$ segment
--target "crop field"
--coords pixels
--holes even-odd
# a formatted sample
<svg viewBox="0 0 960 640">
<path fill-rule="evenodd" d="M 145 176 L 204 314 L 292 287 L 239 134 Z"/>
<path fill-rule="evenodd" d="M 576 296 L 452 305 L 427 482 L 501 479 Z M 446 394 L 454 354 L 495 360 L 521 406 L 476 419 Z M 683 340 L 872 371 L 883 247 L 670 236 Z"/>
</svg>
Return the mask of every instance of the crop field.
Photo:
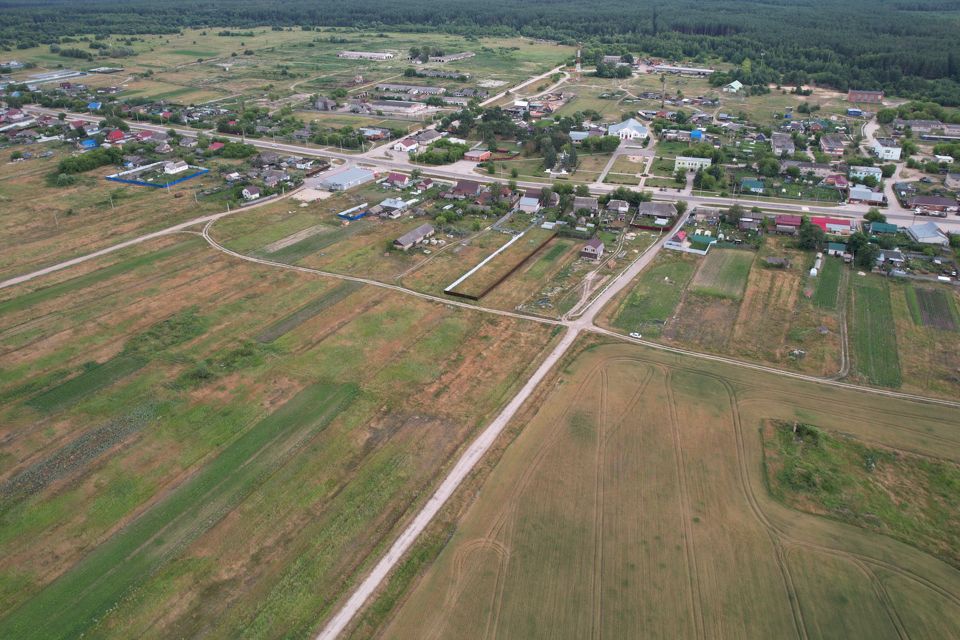
<svg viewBox="0 0 960 640">
<path fill-rule="evenodd" d="M 890 300 L 896 332 L 896 341 L 899 349 L 898 358 L 902 380 L 900 388 L 916 392 L 939 395 L 945 397 L 956 397 L 960 386 L 960 352 L 957 348 L 957 334 L 955 329 L 948 329 L 951 307 L 956 308 L 957 302 L 956 294 L 948 287 L 896 282 L 890 282 Z"/>
<path fill-rule="evenodd" d="M 898 638 L 905 628 L 912 638 L 940 638 L 960 624 L 960 573 L 949 563 L 883 529 L 857 526 L 788 506 L 768 492 L 764 470 L 764 442 L 759 430 L 770 421 L 800 420 L 896 449 L 904 448 L 956 464 L 960 455 L 957 410 L 823 386 L 640 347 L 583 339 L 580 351 L 561 364 L 536 401 L 516 421 L 517 436 L 492 465 L 481 486 L 468 489 L 462 506 L 447 512 L 435 533 L 412 551 L 412 568 L 402 567 L 383 600 L 375 603 L 354 629 L 351 638 L 474 638 L 481 633 L 490 637 L 655 637 Z M 864 461 L 849 459 L 843 468 L 856 475 Z"/>
<path fill-rule="evenodd" d="M 910 287 L 905 290 L 912 317 L 917 325 L 947 331 L 957 331 L 960 327 L 960 314 L 958 314 L 955 297 L 945 290 L 923 287 Z"/>
<path fill-rule="evenodd" d="M 0 596 L 0 638 L 240 636 L 306 636 L 321 623 L 338 594 L 356 580 L 370 551 L 388 541 L 463 443 L 515 392 L 551 340 L 550 327 L 435 304 L 378 289 L 240 261 L 215 251 L 195 236 L 179 235 L 147 243 L 90 263 L 88 269 L 0 291 Z"/>
<path fill-rule="evenodd" d="M 753 252 L 731 249 L 713 249 L 703 260 L 691 284 L 691 289 L 698 293 L 723 298 L 738 300 L 742 298 L 750 270 L 755 257 Z"/>
<path fill-rule="evenodd" d="M 612 319 L 612 325 L 628 332 L 639 332 L 646 337 L 654 338 L 660 335 L 664 326 L 671 320 L 682 294 L 697 266 L 697 262 L 692 256 L 666 251 L 661 254 L 653 265 L 642 273 L 633 288 L 623 300 Z"/>
<path fill-rule="evenodd" d="M 23 163 L 0 163 L 0 279 L 20 274 L 119 242 L 130 237 L 175 224 L 197 216 L 226 209 L 223 199 L 216 195 L 201 197 L 199 192 L 222 185 L 214 171 L 169 189 L 151 189 L 108 182 L 103 177 L 116 171 L 109 166 L 79 175 L 75 185 L 63 187 L 49 186 L 46 178 L 56 170 L 57 162 L 70 153 L 54 145 L 55 156 L 48 158 L 36 158 Z M 36 154 L 45 147 L 35 146 L 30 149 Z"/>
<path fill-rule="evenodd" d="M 494 231 L 485 231 L 466 239 L 445 238 L 449 244 L 443 251 L 432 254 L 429 259 L 420 262 L 416 268 L 404 274 L 403 281 L 404 286 L 416 290 L 441 296 L 444 289 L 452 283 L 455 279 L 475 266 L 510 240 L 511 235 Z"/>
<path fill-rule="evenodd" d="M 822 264 L 822 268 L 817 277 L 813 295 L 813 301 L 816 306 L 826 309 L 836 309 L 841 292 L 840 287 L 843 265 L 840 259 L 827 256 Z"/>
<path fill-rule="evenodd" d="M 481 298 L 504 278 L 520 267 L 550 240 L 555 236 L 555 232 L 536 227 L 527 231 L 516 241 L 457 286 L 453 292 L 477 299 Z"/>
<path fill-rule="evenodd" d="M 578 259 L 580 247 L 578 242 L 567 238 L 555 238 L 549 242 L 534 255 L 504 282 L 493 290 L 483 298 L 483 306 L 511 310 L 531 303 L 535 305 L 538 299 L 537 294 L 562 271 L 569 269 L 571 264 Z M 535 311 L 543 315 L 552 315 L 541 310 Z"/>
<path fill-rule="evenodd" d="M 898 355 L 897 335 L 891 303 L 890 291 L 886 281 L 879 277 L 857 277 L 851 281 L 851 300 L 850 329 L 854 371 L 871 384 L 890 387 L 899 387 L 902 379 Z"/>
</svg>

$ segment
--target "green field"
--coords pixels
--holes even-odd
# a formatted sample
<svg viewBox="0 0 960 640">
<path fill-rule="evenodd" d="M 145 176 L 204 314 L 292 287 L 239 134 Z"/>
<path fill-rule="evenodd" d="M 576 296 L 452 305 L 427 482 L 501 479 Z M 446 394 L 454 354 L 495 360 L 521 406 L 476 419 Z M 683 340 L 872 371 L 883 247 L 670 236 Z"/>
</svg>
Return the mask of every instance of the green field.
<svg viewBox="0 0 960 640">
<path fill-rule="evenodd" d="M 821 308 L 833 310 L 837 308 L 842 270 L 843 266 L 841 259 L 827 256 L 822 264 L 822 268 L 817 277 L 813 298 L 814 304 Z"/>
<path fill-rule="evenodd" d="M 742 298 L 751 266 L 755 256 L 753 252 L 731 249 L 713 249 L 706 257 L 701 264 L 691 284 L 691 290 L 701 294 L 737 300 Z"/>
<path fill-rule="evenodd" d="M 654 265 L 643 272 L 630 292 L 618 309 L 612 321 L 612 325 L 629 332 L 639 332 L 646 336 L 655 337 L 659 336 L 663 326 L 673 315 L 685 288 L 697 266 L 696 260 L 670 252 L 666 252 Z"/>
<path fill-rule="evenodd" d="M 902 381 L 898 355 L 897 339 L 888 286 L 885 280 L 871 276 L 855 278 L 851 283 L 852 311 L 849 318 L 854 368 L 856 372 L 871 384 L 889 387 L 899 387 Z"/>
</svg>

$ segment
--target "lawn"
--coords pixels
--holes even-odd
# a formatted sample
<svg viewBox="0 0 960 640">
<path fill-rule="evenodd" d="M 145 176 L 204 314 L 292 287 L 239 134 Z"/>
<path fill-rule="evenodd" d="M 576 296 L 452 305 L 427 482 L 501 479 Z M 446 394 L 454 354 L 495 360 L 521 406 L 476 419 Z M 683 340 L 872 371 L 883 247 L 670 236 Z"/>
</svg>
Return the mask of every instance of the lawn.
<svg viewBox="0 0 960 640">
<path fill-rule="evenodd" d="M 755 257 L 754 252 L 732 249 L 713 249 L 706 257 L 701 264 L 691 284 L 691 290 L 701 294 L 737 300 L 742 298 L 749 273 Z"/>
<path fill-rule="evenodd" d="M 822 268 L 816 278 L 813 299 L 814 304 L 820 308 L 833 310 L 837 308 L 843 264 L 839 258 L 826 256 L 822 264 Z"/>
<path fill-rule="evenodd" d="M 898 353 L 897 337 L 891 305 L 890 292 L 886 281 L 876 276 L 855 277 L 851 284 L 851 303 L 852 311 L 849 318 L 854 370 L 870 384 L 888 387 L 899 387 L 902 381 Z"/>
</svg>

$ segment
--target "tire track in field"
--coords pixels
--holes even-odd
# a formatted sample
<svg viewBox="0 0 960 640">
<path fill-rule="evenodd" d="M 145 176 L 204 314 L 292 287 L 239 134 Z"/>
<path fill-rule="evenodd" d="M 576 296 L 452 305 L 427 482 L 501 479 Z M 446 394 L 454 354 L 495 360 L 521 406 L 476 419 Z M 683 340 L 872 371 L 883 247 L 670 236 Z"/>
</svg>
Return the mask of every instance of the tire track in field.
<svg viewBox="0 0 960 640">
<path fill-rule="evenodd" d="M 687 558 L 687 570 L 690 589 L 690 606 L 693 613 L 696 636 L 702 639 L 706 638 L 705 623 L 703 612 L 703 598 L 696 558 L 691 521 L 692 513 L 690 504 L 689 491 L 686 481 L 684 456 L 680 436 L 680 429 L 675 396 L 673 390 L 672 369 L 661 367 L 664 377 L 667 404 L 669 412 L 674 454 L 677 472 L 677 479 L 680 495 L 681 517 L 685 550 Z"/>
<path fill-rule="evenodd" d="M 606 363 L 600 370 L 600 387 L 599 391 L 594 472 L 595 478 L 593 531 L 594 545 L 592 583 L 591 639 L 602 640 L 602 583 L 604 511 L 604 478 L 608 399 L 609 382 Z"/>
<path fill-rule="evenodd" d="M 854 560 L 852 561 L 867 578 L 871 586 L 878 601 L 889 617 L 891 622 L 895 629 L 900 640 L 909 640 L 910 636 L 885 587 L 872 569 L 860 560 Z"/>
</svg>

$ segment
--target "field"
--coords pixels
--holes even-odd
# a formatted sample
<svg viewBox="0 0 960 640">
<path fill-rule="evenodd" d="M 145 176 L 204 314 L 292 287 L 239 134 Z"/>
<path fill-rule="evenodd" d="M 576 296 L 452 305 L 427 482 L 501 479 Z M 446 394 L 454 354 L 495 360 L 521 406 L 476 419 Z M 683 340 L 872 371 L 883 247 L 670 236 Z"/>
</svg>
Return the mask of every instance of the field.
<svg viewBox="0 0 960 640">
<path fill-rule="evenodd" d="M 571 269 L 571 264 L 579 258 L 580 245 L 572 239 L 556 238 L 549 242 L 516 271 L 507 280 L 484 297 L 483 306 L 512 310 L 530 302 L 536 303 L 536 294 L 548 283 L 552 282 L 560 272 Z"/>
<path fill-rule="evenodd" d="M 753 252 L 729 249 L 714 249 L 705 257 L 691 283 L 691 289 L 696 292 L 707 295 L 738 300 L 742 298 L 748 275 L 755 256 Z"/>
<path fill-rule="evenodd" d="M 613 325 L 627 332 L 639 332 L 645 336 L 652 338 L 660 335 L 663 327 L 672 317 L 685 287 L 696 269 L 697 263 L 691 256 L 670 252 L 664 252 L 651 267 L 642 273 L 629 295 L 625 297 L 612 321 Z"/>
<path fill-rule="evenodd" d="M 817 277 L 813 297 L 813 301 L 816 306 L 826 309 L 837 309 L 843 265 L 840 259 L 826 256 Z"/>
<path fill-rule="evenodd" d="M 525 232 L 521 237 L 486 264 L 450 291 L 475 299 L 479 299 L 494 288 L 503 279 L 520 267 L 550 240 L 554 237 L 555 232 L 536 227 Z"/>
<path fill-rule="evenodd" d="M 449 511 L 386 592 L 354 629 L 352 638 L 601 637 L 899 638 L 905 628 L 911 638 L 945 638 L 960 624 L 960 573 L 947 562 L 886 534 L 789 508 L 769 494 L 763 469 L 764 443 L 758 430 L 770 420 L 799 420 L 899 449 L 958 462 L 957 410 L 821 386 L 634 346 L 596 344 L 585 338 L 580 353 L 567 359 L 526 414 L 518 418 L 512 442 L 488 472 L 481 491 L 469 487 L 459 508 Z"/>
<path fill-rule="evenodd" d="M 951 312 L 957 308 L 958 300 L 951 287 L 923 284 L 890 282 L 890 296 L 902 380 L 901 389 L 924 393 L 934 393 L 948 397 L 956 397 L 960 382 L 960 352 L 957 348 L 957 333 L 955 327 L 959 326 Z"/>
<path fill-rule="evenodd" d="M 852 342 L 854 372 L 872 384 L 891 387 L 899 387 L 902 381 L 898 355 L 897 337 L 889 289 L 886 281 L 877 277 L 868 276 L 852 279 L 851 300 L 850 330 Z"/>
<path fill-rule="evenodd" d="M 911 287 L 906 290 L 912 316 L 917 325 L 947 331 L 958 331 L 960 323 L 955 299 L 946 290 L 923 287 Z"/>
<path fill-rule="evenodd" d="M 112 183 L 103 178 L 116 170 L 107 166 L 81 175 L 75 185 L 63 187 L 48 186 L 46 177 L 55 171 L 57 162 L 70 152 L 52 146 L 56 154 L 49 158 L 37 158 L 24 163 L 0 163 L 0 279 L 31 271 L 77 255 L 87 253 L 122 240 L 208 213 L 226 210 L 224 199 L 215 195 L 201 198 L 200 191 L 221 187 L 222 181 L 212 172 L 168 189 L 157 189 Z"/>
<path fill-rule="evenodd" d="M 435 304 L 380 289 L 240 261 L 212 250 L 196 236 L 178 235 L 147 243 L 89 263 L 85 271 L 69 271 L 0 292 L 0 552 L 0 638 L 221 636 L 302 637 L 317 628 L 338 594 L 355 581 L 369 553 L 390 538 L 456 452 L 522 382 L 552 338 L 549 327 Z"/>
</svg>

